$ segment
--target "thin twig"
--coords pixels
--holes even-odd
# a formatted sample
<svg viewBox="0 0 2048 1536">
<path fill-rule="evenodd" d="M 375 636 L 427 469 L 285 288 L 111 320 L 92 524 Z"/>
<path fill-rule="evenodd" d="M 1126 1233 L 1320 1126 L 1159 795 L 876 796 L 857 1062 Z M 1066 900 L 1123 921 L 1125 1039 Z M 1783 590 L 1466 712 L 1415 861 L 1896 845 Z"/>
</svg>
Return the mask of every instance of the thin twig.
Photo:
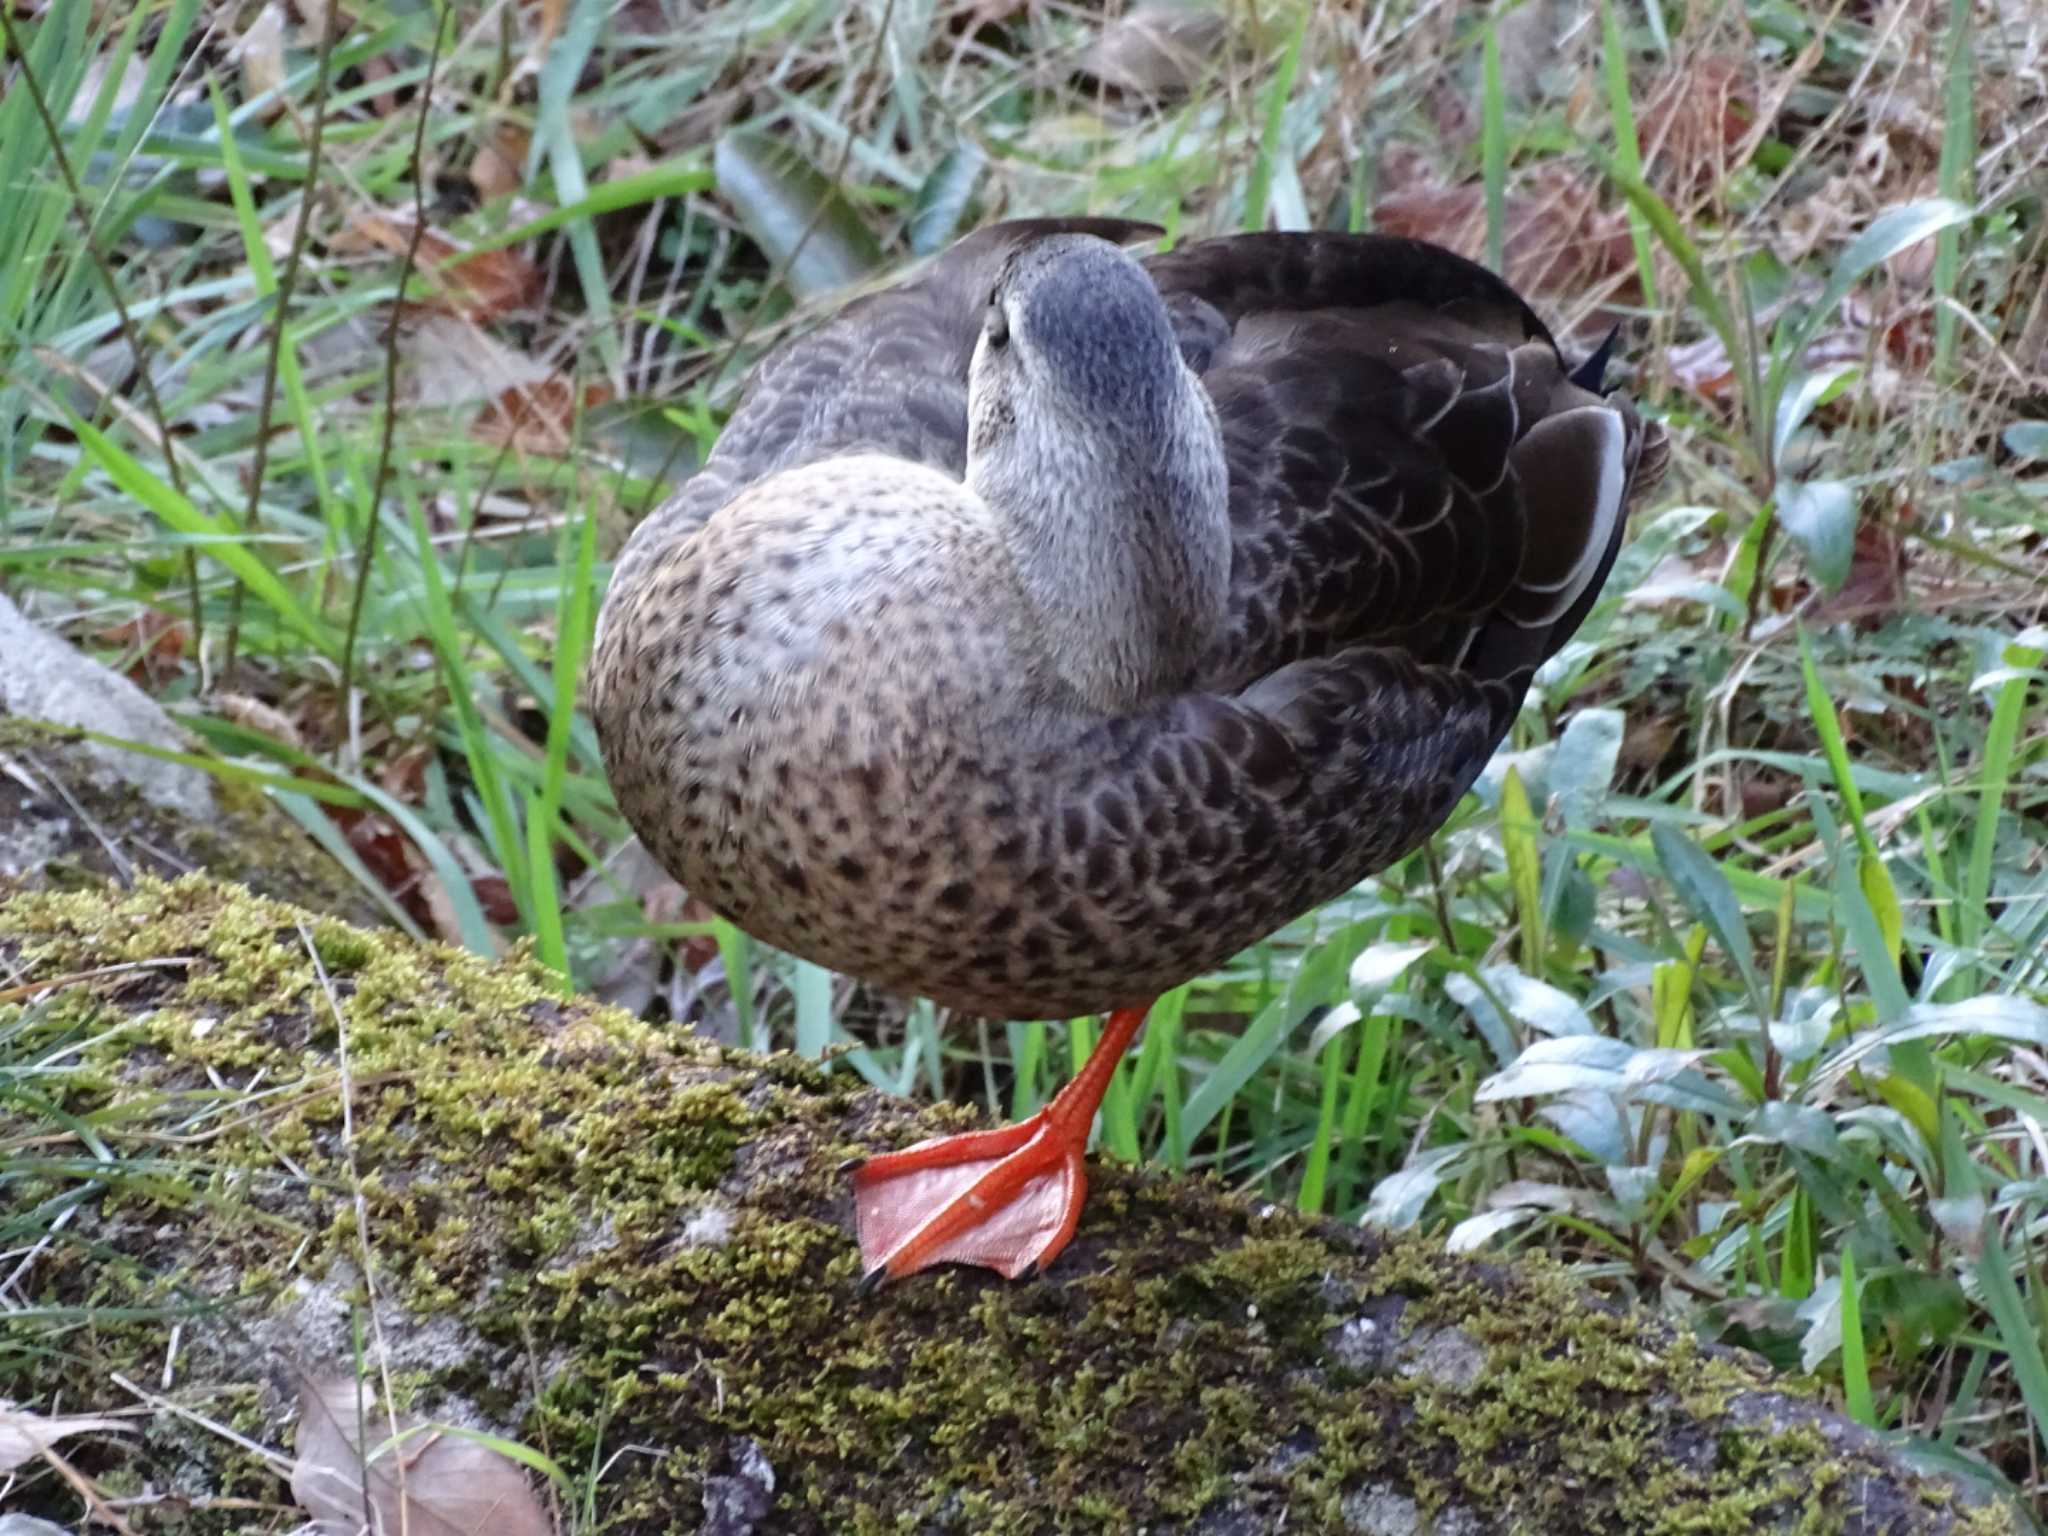
<svg viewBox="0 0 2048 1536">
<path fill-rule="evenodd" d="M 374 1259 L 369 1236 L 369 1215 L 360 1168 L 356 1159 L 356 1139 L 350 1069 L 348 1022 L 308 926 L 302 920 L 296 926 L 337 1031 L 337 1062 L 342 1119 L 341 1142 L 353 1208 L 363 1290 L 368 1304 L 368 1319 L 381 1379 L 383 1404 L 391 1441 L 396 1442 L 402 1432 L 396 1416 L 396 1396 L 390 1376 L 391 1353 L 384 1335 Z M 357 1378 L 358 1433 L 355 1444 L 362 1476 L 360 1486 L 367 1497 L 370 1481 L 363 1454 L 368 1438 L 361 1430 L 366 1410 Z M 406 1486 L 407 1456 L 394 1457 L 402 1529 L 408 1523 L 411 1503 Z"/>
<path fill-rule="evenodd" d="M 416 267 L 418 250 L 428 222 L 424 193 L 424 139 L 437 71 L 453 9 L 443 6 L 438 20 L 421 90 L 411 158 L 414 215 L 384 341 L 385 363 L 385 406 L 378 461 L 368 501 L 368 513 L 345 638 L 341 678 L 341 697 L 346 702 L 352 693 L 354 652 L 381 524 L 380 510 L 390 471 L 397 413 L 397 358 L 399 326 L 404 312 L 404 292 Z"/>
<path fill-rule="evenodd" d="M 266 476 L 277 383 L 290 305 L 303 264 L 321 172 L 326 107 L 334 45 L 340 31 L 340 5 L 329 0 L 318 54 L 312 118 L 308 138 L 308 164 L 290 251 L 273 298 L 273 317 L 262 387 L 244 530 L 252 537 L 260 523 L 262 491 Z M 231 593 L 222 674 L 232 671 L 237 652 L 244 587 L 238 582 Z"/>
<path fill-rule="evenodd" d="M 123 340 L 128 347 L 163 449 L 165 466 L 175 492 L 183 499 L 190 499 L 176 456 L 171 450 L 168 420 L 158 393 L 145 350 L 114 273 L 95 236 L 94 219 L 70 160 L 41 84 L 30 67 L 27 52 L 12 22 L 12 5 L 0 4 L 0 33 L 17 62 L 19 73 L 43 126 L 54 162 L 67 188 L 72 207 L 82 227 L 82 244 L 114 307 Z M 183 554 L 195 655 L 201 653 L 204 637 L 195 551 L 188 547 Z"/>
</svg>

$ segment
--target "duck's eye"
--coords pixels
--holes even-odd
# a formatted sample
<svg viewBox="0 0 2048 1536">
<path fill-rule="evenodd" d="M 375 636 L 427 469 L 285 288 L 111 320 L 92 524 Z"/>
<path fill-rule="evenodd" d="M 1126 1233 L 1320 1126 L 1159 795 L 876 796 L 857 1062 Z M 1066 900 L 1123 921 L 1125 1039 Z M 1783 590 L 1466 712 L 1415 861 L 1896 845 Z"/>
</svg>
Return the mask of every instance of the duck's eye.
<svg viewBox="0 0 2048 1536">
<path fill-rule="evenodd" d="M 1006 312 L 1000 303 L 992 296 L 986 315 L 985 330 L 988 346 L 993 350 L 999 350 L 1006 346 L 1009 339 L 1009 324 Z"/>
</svg>

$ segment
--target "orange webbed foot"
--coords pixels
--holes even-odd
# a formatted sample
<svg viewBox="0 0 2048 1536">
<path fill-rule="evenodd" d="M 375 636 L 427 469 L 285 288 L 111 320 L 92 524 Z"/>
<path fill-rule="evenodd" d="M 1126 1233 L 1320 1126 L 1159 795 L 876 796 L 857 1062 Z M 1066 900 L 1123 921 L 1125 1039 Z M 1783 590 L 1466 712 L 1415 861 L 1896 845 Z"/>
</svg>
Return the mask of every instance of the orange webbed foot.
<svg viewBox="0 0 2048 1536">
<path fill-rule="evenodd" d="M 1045 1269 L 1067 1245 L 1075 1232 L 1087 1190 L 1084 1153 L 1094 1116 L 1112 1072 L 1144 1017 L 1145 1009 L 1123 1009 L 1111 1014 L 1103 1037 L 1080 1072 L 1043 1110 L 1010 1125 L 924 1141 L 903 1150 L 871 1156 L 852 1165 L 858 1238 L 866 1271 L 863 1292 L 943 1262 L 990 1267 L 1010 1280 Z"/>
<path fill-rule="evenodd" d="M 1063 1135 L 1047 1110 L 995 1130 L 939 1138 L 865 1160 L 854 1171 L 857 1225 L 868 1289 L 940 1263 L 954 1262 L 991 1268 L 1011 1279 L 1049 1264 L 1072 1237 L 1085 1196 L 1085 1124 L 1078 1139 Z"/>
</svg>

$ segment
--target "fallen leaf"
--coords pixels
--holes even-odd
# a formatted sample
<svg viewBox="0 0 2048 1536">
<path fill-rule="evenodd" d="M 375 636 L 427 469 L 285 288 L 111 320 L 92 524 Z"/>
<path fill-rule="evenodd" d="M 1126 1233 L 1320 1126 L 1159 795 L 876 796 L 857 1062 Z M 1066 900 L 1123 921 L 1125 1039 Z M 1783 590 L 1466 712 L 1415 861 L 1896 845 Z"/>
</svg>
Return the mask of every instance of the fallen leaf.
<svg viewBox="0 0 2048 1536">
<path fill-rule="evenodd" d="M 472 184 L 481 199 L 487 202 L 516 194 L 523 186 L 523 172 L 531 142 L 531 135 L 524 129 L 509 123 L 495 125 L 472 161 L 468 174 Z"/>
<path fill-rule="evenodd" d="M 1711 332 L 1693 342 L 1669 347 L 1664 357 L 1674 383 L 1706 400 L 1718 401 L 1728 397 L 1736 382 L 1733 363 L 1718 335 Z"/>
<path fill-rule="evenodd" d="M 260 699 L 240 694 L 217 692 L 210 698 L 214 713 L 225 719 L 284 743 L 297 750 L 305 750 L 305 743 L 296 723 L 285 713 Z"/>
<path fill-rule="evenodd" d="M 485 443 L 512 448 L 517 452 L 544 455 L 567 455 L 573 444 L 578 415 L 613 398 L 611 389 L 598 380 L 578 382 L 559 372 L 535 382 L 510 386 L 487 402 L 472 428 L 472 436 Z"/>
<path fill-rule="evenodd" d="M 1730 154 L 1742 143 L 1754 120 L 1756 97 L 1746 61 L 1730 54 L 1696 54 L 1664 71 L 1647 84 L 1637 124 L 1647 178 L 1668 200 L 1684 202 L 1703 192 L 1725 184 L 1730 172 Z"/>
<path fill-rule="evenodd" d="M 330 805 L 326 814 L 342 831 L 349 844 L 370 874 L 416 921 L 433 926 L 452 942 L 460 942 L 459 925 L 451 929 L 442 928 L 436 921 L 424 886 L 430 867 L 411 841 L 402 833 L 396 821 L 385 813 Z"/>
<path fill-rule="evenodd" d="M 1543 166 L 1522 177 L 1506 202 L 1503 232 L 1504 269 L 1519 288 L 1534 294 L 1557 294 L 1611 281 L 1615 300 L 1625 303 L 1637 293 L 1635 255 L 1624 214 L 1618 208 L 1603 206 L 1597 186 L 1563 166 Z M 1484 253 L 1486 223 L 1484 190 L 1477 180 L 1451 185 L 1436 181 L 1416 157 L 1393 157 L 1382 167 L 1382 186 L 1388 188 L 1374 205 L 1375 227 L 1386 233 L 1431 241 L 1478 260 Z"/>
<path fill-rule="evenodd" d="M 1154 99 L 1183 95 L 1215 67 L 1229 35 L 1224 15 L 1204 7 L 1165 0 L 1147 0 L 1106 25 L 1082 52 L 1075 66 L 1077 72 L 1115 90 Z"/>
<path fill-rule="evenodd" d="M 553 1527 L 517 1464 L 472 1436 L 402 1418 L 394 1425 L 370 1386 L 347 1375 L 307 1383 L 301 1392 L 296 1461 L 291 1478 L 292 1496 L 328 1536 L 355 1536 L 366 1528 L 377 1536 L 553 1536 Z"/>
<path fill-rule="evenodd" d="M 503 927 L 519 922 L 520 912 L 506 877 L 500 874 L 484 874 L 471 877 L 470 884 L 479 906 L 487 919 Z"/>
<path fill-rule="evenodd" d="M 1907 561 L 1904 545 L 1894 532 L 1877 518 L 1862 521 L 1856 529 L 1847 577 L 1839 591 L 1820 604 L 1814 615 L 1816 622 L 1853 621 L 1861 628 L 1874 628 L 1902 606 L 1905 595 L 1904 573 Z"/>
<path fill-rule="evenodd" d="M 476 324 L 458 316 L 429 313 L 401 336 L 410 403 L 421 406 L 444 407 L 494 399 L 510 391 L 535 387 L 553 375 L 550 365 L 498 341 Z"/>
<path fill-rule="evenodd" d="M 416 255 L 417 270 L 437 282 L 440 289 L 429 307 L 481 323 L 529 306 L 538 300 L 544 285 L 539 270 L 509 247 L 472 253 L 451 235 L 430 226 L 420 233 Z M 413 221 L 409 215 L 372 210 L 359 213 L 330 242 L 330 249 L 341 255 L 378 248 L 402 257 L 412 245 Z"/>
<path fill-rule="evenodd" d="M 154 609 L 146 609 L 123 623 L 99 630 L 96 636 L 102 643 L 123 648 L 134 647 L 137 655 L 125 672 L 137 684 L 147 686 L 161 684 L 177 674 L 185 651 L 187 631 L 184 623 Z"/>
<path fill-rule="evenodd" d="M 11 1401 L 0 1398 L 0 1471 L 6 1471 L 23 1464 L 67 1437 L 90 1432 L 124 1432 L 132 1427 L 122 1421 L 92 1415 L 44 1416 L 19 1407 Z"/>
<path fill-rule="evenodd" d="M 284 11 L 277 0 L 270 0 L 244 33 L 236 51 L 239 56 L 244 97 L 249 100 L 278 93 L 260 112 L 266 122 L 282 114 L 286 106 L 281 94 L 286 79 Z"/>
</svg>

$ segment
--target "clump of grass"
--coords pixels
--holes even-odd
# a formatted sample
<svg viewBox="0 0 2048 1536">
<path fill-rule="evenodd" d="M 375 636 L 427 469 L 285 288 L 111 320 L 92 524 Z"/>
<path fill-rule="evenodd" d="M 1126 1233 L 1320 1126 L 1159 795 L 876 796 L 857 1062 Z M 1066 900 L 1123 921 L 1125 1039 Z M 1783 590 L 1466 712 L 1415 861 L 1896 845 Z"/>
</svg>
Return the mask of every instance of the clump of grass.
<svg viewBox="0 0 2048 1536">
<path fill-rule="evenodd" d="M 1494 255 L 1577 335 L 1623 320 L 1634 391 L 1673 430 L 1677 461 L 1585 633 L 1546 671 L 1505 763 L 1429 849 L 1162 1002 L 1104 1106 L 1109 1155 L 1201 1170 L 1335 1218 L 1443 1228 L 1455 1245 L 1558 1251 L 1589 1279 L 1826 1379 L 1860 1418 L 1996 1472 L 2042 1508 L 2048 1073 L 2041 604 L 2048 407 L 2042 42 L 2012 10 L 1754 3 L 1681 20 L 1664 7 L 1221 11 L 1220 38 L 1136 89 L 1107 62 L 1131 25 L 1053 7 L 723 5 L 674 27 L 649 8 L 524 8 L 359 6 L 328 48 L 310 31 L 252 65 L 237 7 L 159 0 L 118 14 L 65 5 L 9 21 L 0 135 L 0 374 L 0 579 L 40 617 L 148 679 L 229 773 L 262 785 L 394 904 L 402 921 L 484 951 L 526 937 L 563 979 L 748 1040 L 839 1057 L 877 1085 L 1031 1109 L 1087 1047 L 1091 1022 L 956 1023 L 768 952 L 632 868 L 575 687 L 608 557 L 630 522 L 707 451 L 751 361 L 844 292 L 1003 214 L 1091 211 L 1155 219 L 1177 236 L 1263 225 L 1402 229 Z"/>
</svg>

